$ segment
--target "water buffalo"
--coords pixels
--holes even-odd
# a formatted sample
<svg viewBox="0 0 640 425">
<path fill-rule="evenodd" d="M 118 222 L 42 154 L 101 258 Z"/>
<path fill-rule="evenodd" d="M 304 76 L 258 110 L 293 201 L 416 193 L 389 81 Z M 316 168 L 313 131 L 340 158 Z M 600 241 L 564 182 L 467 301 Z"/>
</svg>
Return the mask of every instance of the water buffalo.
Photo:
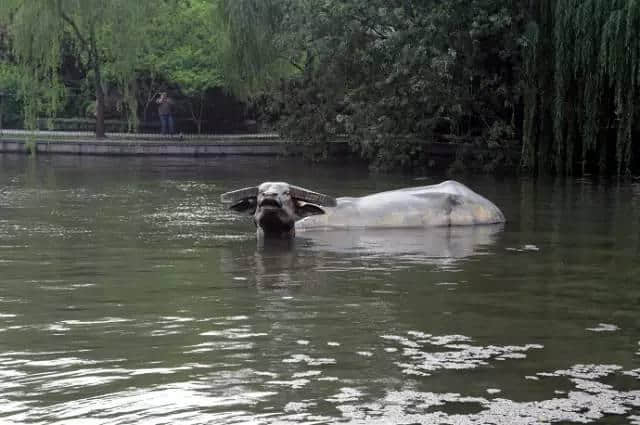
<svg viewBox="0 0 640 425">
<path fill-rule="evenodd" d="M 347 197 L 336 198 L 282 182 L 266 182 L 257 187 L 246 188 L 224 193 L 220 200 L 232 210 L 253 215 L 259 237 L 276 238 L 293 238 L 296 232 L 317 229 L 394 228 L 420 228 L 440 226 L 459 226 L 502 223 L 506 220 L 500 209 L 491 202 L 457 181 L 446 181 L 436 185 L 408 188 L 383 192 L 357 198 Z"/>
</svg>

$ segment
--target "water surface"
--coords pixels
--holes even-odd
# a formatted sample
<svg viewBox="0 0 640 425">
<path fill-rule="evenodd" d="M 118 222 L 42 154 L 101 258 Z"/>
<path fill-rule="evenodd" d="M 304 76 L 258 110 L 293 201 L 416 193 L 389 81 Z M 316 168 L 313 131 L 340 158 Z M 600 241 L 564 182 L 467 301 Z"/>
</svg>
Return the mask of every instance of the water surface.
<svg viewBox="0 0 640 425">
<path fill-rule="evenodd" d="M 0 423 L 164 424 L 168 423 L 273 424 L 277 423 L 432 424 L 640 423 L 640 184 L 577 180 L 540 182 L 479 177 L 459 179 L 500 206 L 509 220 L 505 226 L 461 229 L 303 233 L 293 246 L 258 246 L 250 219 L 225 212 L 218 201 L 221 192 L 270 180 L 283 180 L 338 196 L 357 196 L 383 190 L 441 182 L 442 176 L 379 176 L 357 167 L 308 165 L 289 160 L 108 158 L 0 155 Z"/>
</svg>

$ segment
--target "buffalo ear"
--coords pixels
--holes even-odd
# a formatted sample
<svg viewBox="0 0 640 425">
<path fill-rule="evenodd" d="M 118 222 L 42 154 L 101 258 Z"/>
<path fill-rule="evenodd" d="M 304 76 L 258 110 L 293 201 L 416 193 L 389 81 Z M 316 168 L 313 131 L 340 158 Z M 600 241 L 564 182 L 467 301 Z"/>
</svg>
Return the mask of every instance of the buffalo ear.
<svg viewBox="0 0 640 425">
<path fill-rule="evenodd" d="M 302 219 L 309 216 L 325 214 L 325 211 L 320 207 L 314 204 L 303 202 L 298 200 L 295 204 L 295 213 L 298 220 Z"/>
<path fill-rule="evenodd" d="M 243 213 L 247 213 L 249 215 L 253 215 L 256 210 L 257 200 L 256 196 L 242 199 L 228 207 L 235 212 Z"/>
</svg>

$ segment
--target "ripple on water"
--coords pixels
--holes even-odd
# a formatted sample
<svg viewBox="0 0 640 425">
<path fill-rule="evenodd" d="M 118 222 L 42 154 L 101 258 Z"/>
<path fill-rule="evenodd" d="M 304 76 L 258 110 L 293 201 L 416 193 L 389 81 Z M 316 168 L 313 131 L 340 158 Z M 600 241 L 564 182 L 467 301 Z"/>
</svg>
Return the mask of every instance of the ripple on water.
<svg viewBox="0 0 640 425">
<path fill-rule="evenodd" d="M 115 368 L 113 369 L 82 369 L 71 372 L 69 377 L 59 374 L 52 380 L 43 384 L 41 388 L 47 392 L 59 390 L 75 390 L 104 385 L 123 380 L 129 379 L 128 372 L 126 369 L 121 369 Z"/>
<path fill-rule="evenodd" d="M 278 386 L 288 387 L 292 389 L 299 389 L 305 386 L 311 382 L 310 380 L 306 379 L 294 379 L 292 380 L 277 380 L 267 381 L 267 385 L 271 385 Z"/>
<path fill-rule="evenodd" d="M 144 389 L 133 389 L 112 393 L 97 397 L 92 397 L 60 403 L 45 407 L 30 407 L 27 412 L 18 405 L 13 414 L 9 411 L 8 420 L 15 423 L 39 421 L 70 423 L 93 423 L 85 421 L 89 418 L 95 423 L 140 423 L 141 419 L 157 424 L 156 419 L 161 418 L 160 423 L 231 423 L 232 419 L 246 414 L 245 408 L 256 404 L 276 394 L 268 391 L 256 392 L 237 389 L 224 396 L 214 395 L 206 383 L 197 383 L 188 382 L 162 385 Z"/>
<path fill-rule="evenodd" d="M 324 400 L 333 403 L 340 404 L 350 402 L 358 401 L 363 395 L 361 391 L 354 388 L 344 387 L 340 388 L 340 392 L 329 397 Z"/>
<path fill-rule="evenodd" d="M 255 349 L 255 343 L 251 342 L 235 341 L 216 341 L 212 342 L 207 342 L 199 344 L 188 346 L 184 348 L 191 348 L 183 352 L 185 354 L 194 354 L 211 352 L 216 351 L 249 351 Z"/>
<path fill-rule="evenodd" d="M 478 397 L 466 397 L 459 394 L 425 393 L 409 391 L 390 392 L 381 401 L 361 404 L 346 402 L 337 406 L 343 417 L 341 423 L 387 424 L 392 423 L 436 423 L 444 425 L 476 424 L 513 425 L 526 425 L 560 423 L 592 423 L 601 419 L 607 415 L 624 415 L 629 413 L 640 405 L 640 392 L 634 391 L 628 392 L 611 390 L 594 385 L 589 392 L 581 391 L 572 391 L 566 397 L 532 402 L 516 402 L 502 398 L 489 400 Z M 448 404 L 473 403 L 482 408 L 479 412 L 467 414 L 451 414 L 446 412 Z"/>
<path fill-rule="evenodd" d="M 613 386 L 599 381 L 616 374 L 620 374 L 640 378 L 640 370 L 622 371 L 622 367 L 617 365 L 577 364 L 568 369 L 538 373 L 536 379 L 545 379 L 549 377 L 565 377 L 576 387 L 572 392 L 554 391 L 562 398 L 552 398 L 547 400 L 527 402 L 517 402 L 502 398 L 487 399 L 480 397 L 469 397 L 458 394 L 435 393 L 410 390 L 390 391 L 381 399 L 374 402 L 360 403 L 361 394 L 349 388 L 342 388 L 340 393 L 326 400 L 339 404 L 337 408 L 342 414 L 341 423 L 376 424 L 399 423 L 433 423 L 454 425 L 467 424 L 523 425 L 546 424 L 562 422 L 591 423 L 598 421 L 608 415 L 630 415 L 627 419 L 633 423 L 639 417 L 633 414 L 640 406 L 640 391 L 635 390 L 627 391 L 616 390 Z M 479 407 L 475 412 L 463 414 L 448 413 L 448 406 L 473 403 Z M 413 346 L 412 342 L 401 337 L 392 337 L 391 339 Z M 500 393 L 500 389 L 487 389 L 487 393 L 494 395 Z"/>
<path fill-rule="evenodd" d="M 284 408 L 284 412 L 291 413 L 298 413 L 303 412 L 309 409 L 309 408 L 317 406 L 317 402 L 289 402 Z"/>
<path fill-rule="evenodd" d="M 594 332 L 614 332 L 619 330 L 620 329 L 617 325 L 604 323 L 599 323 L 596 327 L 588 328 L 586 330 Z"/>
<path fill-rule="evenodd" d="M 71 326 L 89 326 L 109 324 L 116 324 L 129 322 L 133 320 L 129 319 L 114 317 L 105 317 L 100 319 L 88 321 L 72 320 L 64 320 L 60 322 L 64 324 Z"/>
<path fill-rule="evenodd" d="M 283 363 L 305 363 L 309 366 L 313 366 L 332 365 L 336 364 L 336 359 L 332 358 L 314 358 L 308 355 L 304 354 L 295 354 L 282 360 Z"/>
<path fill-rule="evenodd" d="M 602 381 L 614 375 L 630 376 L 640 380 L 640 369 L 626 371 L 619 365 L 578 364 L 566 369 L 538 373 L 535 378 L 539 380 L 565 378 L 575 387 L 569 392 L 555 390 L 556 397 L 541 401 L 521 402 L 495 397 L 475 397 L 451 393 L 420 392 L 407 388 L 391 391 L 371 402 L 366 386 L 348 386 L 337 376 L 324 376 L 321 368 L 313 368 L 295 373 L 288 379 L 278 379 L 277 373 L 243 370 L 213 371 L 194 381 L 112 392 L 94 397 L 82 398 L 45 407 L 27 406 L 12 395 L 24 393 L 23 386 L 39 384 L 39 392 L 79 391 L 86 387 L 106 385 L 140 375 L 165 375 L 192 369 L 212 369 L 208 364 L 186 364 L 172 368 L 164 367 L 129 369 L 118 367 L 106 367 L 101 363 L 67 355 L 63 352 L 56 352 L 57 358 L 44 360 L 41 353 L 6 353 L 0 356 L 0 401 L 8 395 L 10 401 L 0 408 L 0 417 L 11 423 L 35 422 L 39 421 L 73 423 L 90 417 L 101 423 L 107 420 L 114 425 L 161 417 L 163 422 L 236 424 L 241 423 L 281 424 L 288 423 L 337 422 L 351 424 L 432 423 L 455 425 L 468 424 L 527 425 L 562 422 L 593 423 L 608 415 L 629 415 L 627 419 L 633 423 L 640 407 L 640 391 L 621 391 Z M 477 347 L 470 344 L 472 340 L 462 335 L 435 336 L 413 330 L 405 335 L 382 335 L 383 340 L 399 345 L 399 349 L 413 361 L 412 368 L 426 370 L 474 368 L 508 354 L 543 348 L 538 345 Z M 331 386 L 327 395 L 289 401 L 286 405 L 266 415 L 251 411 L 252 406 L 282 398 L 280 392 L 308 388 L 313 381 L 339 384 L 338 388 Z M 284 359 L 283 363 L 299 363 L 309 366 L 335 365 L 335 359 L 315 358 L 305 354 L 296 354 Z M 323 409 L 323 402 L 333 404 L 339 413 L 338 417 L 321 416 L 313 410 Z M 18 372 L 18 367 L 43 368 L 45 373 Z M 489 396 L 501 395 L 501 389 L 487 388 Z M 245 386 L 250 384 L 252 389 L 261 386 L 267 391 L 251 391 Z M 430 346 L 445 351 L 425 352 Z M 404 372 L 407 366 L 396 363 Z M 171 320 L 180 320 L 185 318 L 166 317 Z"/>
<path fill-rule="evenodd" d="M 521 346 L 476 346 L 469 344 L 464 344 L 460 342 L 469 342 L 471 338 L 461 335 L 435 336 L 415 331 L 410 331 L 407 336 L 387 335 L 381 335 L 384 340 L 394 342 L 400 345 L 401 353 L 406 360 L 394 363 L 401 368 L 404 374 L 419 376 L 428 376 L 433 372 L 440 370 L 455 370 L 472 369 L 489 364 L 489 360 L 521 359 L 526 357 L 526 352 L 532 349 L 542 349 L 542 345 L 532 344 Z M 447 351 L 433 351 L 427 350 L 428 346 L 433 346 L 447 348 Z"/>
<path fill-rule="evenodd" d="M 0 221 L 0 234 L 3 240 L 18 238 L 21 239 L 29 239 L 37 237 L 42 237 L 66 240 L 79 235 L 89 234 L 93 233 L 90 230 L 78 227 L 70 227 L 52 224 L 42 224 L 32 223 L 27 226 L 18 224 L 13 224 L 7 221 Z"/>
<path fill-rule="evenodd" d="M 229 339 L 247 339 L 257 337 L 268 336 L 268 333 L 260 332 L 250 332 L 250 327 L 245 327 L 241 328 L 235 328 L 220 330 L 204 332 L 199 335 L 204 336 L 208 336 L 221 337 Z"/>
<path fill-rule="evenodd" d="M 230 215 L 221 207 L 216 204 L 209 204 L 210 201 L 205 199 L 195 199 L 181 202 L 176 205 L 166 206 L 152 214 L 145 216 L 145 219 L 155 225 L 166 228 L 171 228 L 177 226 L 186 226 L 195 227 L 208 226 L 236 221 L 242 218 Z"/>
<path fill-rule="evenodd" d="M 100 362 L 93 360 L 83 359 L 75 357 L 62 357 L 46 360 L 30 360 L 27 365 L 30 367 L 39 368 L 66 368 L 80 366 L 90 365 L 94 365 L 100 363 Z"/>
<path fill-rule="evenodd" d="M 293 378 L 302 378 L 318 376 L 322 374 L 322 371 L 318 370 L 308 370 L 310 371 L 295 373 L 293 374 Z"/>
</svg>

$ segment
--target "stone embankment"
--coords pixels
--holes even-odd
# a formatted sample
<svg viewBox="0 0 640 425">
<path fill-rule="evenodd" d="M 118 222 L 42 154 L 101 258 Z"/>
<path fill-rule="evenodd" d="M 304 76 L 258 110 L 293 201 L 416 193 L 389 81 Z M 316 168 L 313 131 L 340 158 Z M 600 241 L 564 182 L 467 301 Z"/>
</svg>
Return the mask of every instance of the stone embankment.
<svg viewBox="0 0 640 425">
<path fill-rule="evenodd" d="M 107 134 L 106 139 L 96 139 L 92 133 L 84 132 L 41 131 L 33 132 L 18 130 L 5 130 L 0 133 L 0 152 L 11 153 L 66 154 L 89 155 L 114 155 L 207 156 L 228 155 L 263 156 L 300 155 L 313 148 L 309 143 L 286 140 L 275 134 L 261 134 L 184 136 L 180 135 L 166 136 L 155 134 L 137 134 L 117 133 Z M 331 151 L 336 154 L 349 151 L 345 142 L 336 142 L 331 144 Z"/>
</svg>

